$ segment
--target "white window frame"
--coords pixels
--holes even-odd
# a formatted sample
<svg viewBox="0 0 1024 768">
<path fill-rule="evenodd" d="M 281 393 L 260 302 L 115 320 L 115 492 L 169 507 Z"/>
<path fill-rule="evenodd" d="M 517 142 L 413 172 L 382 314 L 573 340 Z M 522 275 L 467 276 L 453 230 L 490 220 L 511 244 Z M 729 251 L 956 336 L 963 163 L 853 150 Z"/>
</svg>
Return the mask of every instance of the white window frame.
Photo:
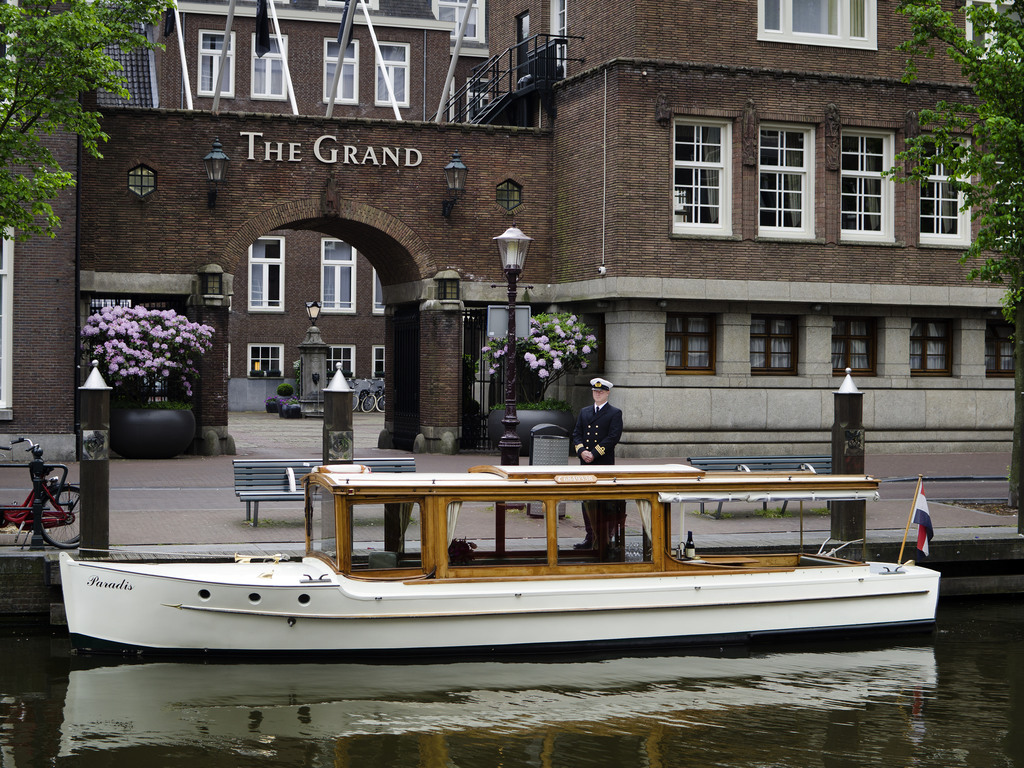
<svg viewBox="0 0 1024 768">
<path fill-rule="evenodd" d="M 758 154 L 758 231 L 760 236 L 780 238 L 807 239 L 814 237 L 814 179 L 815 133 L 812 127 L 771 124 L 761 124 L 759 131 Z M 799 210 L 801 226 L 787 226 L 783 224 L 766 225 L 761 223 L 762 210 L 771 210 L 777 220 L 780 215 L 780 204 L 768 209 L 763 206 L 762 188 L 765 178 L 774 176 L 781 183 L 781 177 L 800 180 L 800 206 L 791 210 Z M 787 163 L 785 159 L 779 164 L 769 165 L 764 163 L 766 151 L 763 144 L 765 131 L 777 134 L 780 140 L 779 155 L 784 154 L 782 148 L 790 137 L 803 136 L 803 147 L 799 151 L 802 156 L 802 164 L 798 166 Z M 773 190 L 781 199 L 781 211 L 786 210 L 793 192 Z M 796 150 L 785 153 L 791 160 Z"/>
<path fill-rule="evenodd" d="M 386 371 L 385 363 L 386 359 L 386 347 L 382 345 L 372 345 L 372 356 L 371 377 L 378 378 L 377 373 L 379 372 L 381 376 L 385 375 Z"/>
<path fill-rule="evenodd" d="M 894 182 L 881 174 L 893 166 L 894 138 L 893 133 L 851 129 L 843 131 L 840 141 L 840 216 L 841 240 L 845 242 L 894 242 Z M 854 180 L 860 186 L 868 181 L 879 179 L 881 227 L 878 231 L 860 228 L 846 229 L 843 220 L 849 194 L 845 192 L 847 180 Z M 882 151 L 878 170 L 865 169 L 863 160 L 873 155 L 863 151 L 862 141 L 866 139 L 882 139 Z M 867 196 L 861 188 L 852 193 L 859 204 L 850 211 L 859 217 L 873 214 L 863 204 Z M 853 153 L 846 150 L 848 138 L 858 138 L 858 148 Z M 852 157 L 857 159 L 858 168 L 846 168 Z"/>
<path fill-rule="evenodd" d="M 357 250 L 349 244 L 335 238 L 321 238 L 321 300 L 323 312 L 335 314 L 355 314 L 357 310 Z M 345 268 L 350 272 L 348 297 L 341 296 L 342 290 L 340 275 Z M 336 244 L 347 247 L 350 255 L 347 259 L 329 257 L 329 253 L 333 254 Z M 337 298 L 332 301 L 327 298 L 329 284 Z"/>
<path fill-rule="evenodd" d="M 373 268 L 373 305 L 372 314 L 377 315 L 384 315 L 386 306 L 383 296 L 383 290 L 381 281 L 377 270 Z"/>
<path fill-rule="evenodd" d="M 344 9 L 347 0 L 319 0 L 319 7 L 326 8 Z M 368 5 L 371 10 L 379 10 L 379 0 L 368 0 Z M 357 11 L 361 11 L 362 2 L 360 1 L 360 5 L 357 9 Z M 279 0 L 282 2 L 287 2 L 290 0 Z"/>
<path fill-rule="evenodd" d="M 251 376 L 252 371 L 257 370 L 280 370 L 283 377 L 285 375 L 284 366 L 284 345 L 271 343 L 251 343 L 247 345 L 247 376 Z M 271 361 L 266 369 L 262 369 L 263 359 L 272 360 L 275 356 L 278 360 L 279 368 L 275 369 Z M 259 357 L 260 369 L 254 368 L 254 351 L 259 350 Z M 272 354 L 268 355 L 262 354 L 264 350 L 270 350 Z"/>
<path fill-rule="evenodd" d="M 342 75 L 338 82 L 338 92 L 335 98 L 335 104 L 358 104 L 359 98 L 359 40 L 351 40 L 342 63 Z M 323 103 L 330 103 L 330 91 L 334 78 L 334 67 L 337 61 L 337 55 L 330 52 L 332 45 L 336 51 L 338 47 L 337 38 L 325 38 L 324 43 L 323 82 Z M 347 95 L 344 92 L 346 70 L 351 72 L 352 93 Z M 352 56 L 347 55 L 352 50 Z"/>
<path fill-rule="evenodd" d="M 382 54 L 385 49 L 400 49 L 404 51 L 404 58 L 400 60 L 391 60 L 383 61 L 375 53 L 375 86 L 374 90 L 375 106 L 391 106 L 391 102 L 385 81 L 382 75 L 383 70 L 387 70 L 391 77 L 397 104 L 400 108 L 410 106 L 411 70 L 410 66 L 411 46 L 407 43 L 401 43 L 381 41 L 379 45 Z M 402 87 L 400 89 L 397 74 L 401 74 Z"/>
<path fill-rule="evenodd" d="M 13 264 L 14 242 L 10 231 L 3 231 L 0 240 L 0 408 L 9 409 L 13 407 L 12 389 L 13 385 L 13 366 L 12 362 L 13 340 Z"/>
<path fill-rule="evenodd" d="M 256 100 L 282 101 L 287 99 L 287 81 L 284 71 L 284 60 L 288 54 L 288 36 L 283 34 L 281 40 L 274 34 L 270 34 L 270 43 L 271 49 L 260 58 L 256 53 L 256 36 L 254 32 L 251 36 L 251 64 L 250 75 L 251 99 Z M 263 70 L 264 90 L 257 92 L 257 70 Z M 275 66 L 280 80 L 280 92 L 274 90 L 273 86 Z"/>
<path fill-rule="evenodd" d="M 285 308 L 284 304 L 285 288 L 285 237 L 261 237 L 249 247 L 248 268 L 248 308 L 250 312 L 283 312 Z M 253 277 L 254 269 L 258 268 L 262 272 L 263 286 L 267 286 L 271 268 L 275 266 L 279 269 L 279 282 L 278 296 L 255 299 Z M 279 243 L 279 256 L 274 259 L 255 255 L 257 243 L 272 241 Z"/>
<path fill-rule="evenodd" d="M 468 0 L 432 0 L 432 8 L 434 16 L 440 21 L 453 21 L 454 25 L 451 34 L 452 43 L 456 40 L 458 25 L 461 21 Z M 486 0 L 475 0 L 471 13 L 469 27 L 463 38 L 464 42 L 485 42 L 484 35 L 484 27 L 479 20 L 486 18 L 484 5 Z M 442 19 L 442 10 L 447 18 Z M 473 34 L 469 34 L 469 29 L 473 29 Z"/>
<path fill-rule="evenodd" d="M 964 195 L 950 179 L 941 163 L 933 163 L 931 172 L 920 188 L 918 223 L 919 239 L 920 244 L 958 247 L 971 244 L 971 218 L 969 209 L 964 209 Z M 935 221 L 947 219 L 956 220 L 957 232 L 953 234 L 945 234 L 937 232 L 925 232 L 922 226 L 925 216 L 925 201 L 928 197 L 928 186 L 936 189 L 931 198 L 937 205 L 955 200 L 956 211 L 954 216 L 945 216 L 941 214 L 933 214 L 930 218 Z M 955 197 L 948 195 L 950 191 L 955 192 Z"/>
<path fill-rule="evenodd" d="M 832 4 L 835 9 L 835 24 L 834 31 L 819 33 L 793 30 L 794 4 L 808 0 L 758 0 L 758 40 L 807 45 L 826 46 L 877 50 L 877 0 L 817 0 L 819 2 Z M 857 30 L 851 22 L 853 10 L 863 6 L 864 17 L 862 30 Z"/>
<path fill-rule="evenodd" d="M 965 15 L 965 36 L 967 40 L 971 40 L 977 44 L 985 46 L 986 52 L 991 47 L 992 39 L 990 34 L 986 32 L 983 40 L 975 37 L 974 25 L 969 15 Z M 971 6 L 979 4 L 994 4 L 996 0 L 966 0 L 966 6 Z M 996 4 L 998 10 L 1009 9 L 1013 7 L 1008 3 L 1001 2 Z"/>
<path fill-rule="evenodd" d="M 555 36 L 568 36 L 568 0 L 551 0 L 549 11 L 549 25 L 550 33 Z M 567 76 L 567 45 L 559 44 L 557 53 L 559 65 L 563 68 L 563 74 Z"/>
<path fill-rule="evenodd" d="M 673 232 L 677 234 L 697 234 L 711 236 L 728 236 L 732 234 L 732 122 L 680 118 L 675 121 L 671 135 L 673 166 L 672 196 Z M 692 207 L 688 197 L 685 206 L 681 202 L 682 187 L 677 186 L 677 171 L 691 169 L 700 172 L 710 171 L 719 173 L 718 196 L 718 221 L 704 223 L 685 220 Z M 720 128 L 720 152 L 718 161 L 696 160 L 676 160 L 676 137 L 680 126 L 693 126 L 699 129 L 708 128 Z M 704 147 L 703 142 L 698 140 L 697 144 Z M 702 181 L 700 187 L 706 188 Z"/>
<path fill-rule="evenodd" d="M 198 52 L 197 95 L 211 97 L 215 96 L 214 82 L 218 76 L 222 49 L 217 50 L 203 47 L 204 40 L 216 37 L 223 43 L 224 31 L 200 29 L 198 35 Z M 231 32 L 227 55 L 227 62 L 225 68 L 226 87 L 222 88 L 221 98 L 235 98 L 235 65 L 236 37 L 235 32 Z M 208 63 L 211 69 L 209 86 L 205 88 L 203 78 L 204 70 Z"/>
<path fill-rule="evenodd" d="M 352 373 L 350 377 L 346 375 L 349 378 L 354 378 L 356 373 L 355 363 L 356 359 L 356 345 L 329 345 L 327 353 L 327 370 L 329 379 L 333 377 L 337 371 L 335 366 L 338 362 L 342 363 L 343 374 L 346 370 Z M 346 366 L 346 359 L 348 363 Z"/>
</svg>

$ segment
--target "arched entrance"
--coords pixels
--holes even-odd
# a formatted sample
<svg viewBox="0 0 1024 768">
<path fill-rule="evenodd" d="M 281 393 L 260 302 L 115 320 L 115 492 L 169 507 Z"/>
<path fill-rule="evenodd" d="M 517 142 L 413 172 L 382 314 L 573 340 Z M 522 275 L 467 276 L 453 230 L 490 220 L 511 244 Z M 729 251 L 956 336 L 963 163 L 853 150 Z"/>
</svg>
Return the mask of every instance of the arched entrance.
<svg viewBox="0 0 1024 768">
<path fill-rule="evenodd" d="M 320 199 L 294 201 L 264 211 L 243 224 L 228 241 L 223 260 L 230 266 L 229 255 L 243 253 L 248 256 L 235 259 L 232 284 L 231 344 L 227 366 L 229 377 L 229 409 L 248 410 L 264 395 L 273 396 L 279 382 L 295 379 L 306 382 L 305 377 L 293 376 L 304 346 L 300 344 L 307 327 L 305 302 L 318 301 L 324 306 L 317 324 L 326 347 L 329 371 L 338 361 L 351 381 L 380 376 L 387 382 L 384 444 L 407 450 L 430 448 L 427 444 L 417 445 L 417 438 L 444 424 L 457 434 L 459 405 L 445 402 L 435 424 L 424 424 L 420 408 L 421 375 L 420 356 L 423 346 L 458 358 L 460 350 L 437 336 L 436 323 L 426 323 L 430 337 L 421 341 L 420 303 L 432 290 L 428 249 L 410 229 L 385 212 L 357 202 L 340 200 L 329 183 Z M 457 368 L 439 359 L 437 369 Z M 268 376 L 260 366 L 270 367 Z"/>
</svg>

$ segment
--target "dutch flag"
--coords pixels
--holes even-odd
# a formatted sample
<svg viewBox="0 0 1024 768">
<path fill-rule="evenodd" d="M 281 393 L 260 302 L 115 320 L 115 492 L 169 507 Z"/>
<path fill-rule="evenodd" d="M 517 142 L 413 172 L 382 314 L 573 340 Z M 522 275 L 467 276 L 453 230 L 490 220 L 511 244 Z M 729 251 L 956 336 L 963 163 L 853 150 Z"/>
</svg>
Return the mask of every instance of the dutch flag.
<svg viewBox="0 0 1024 768">
<path fill-rule="evenodd" d="M 912 522 L 918 525 L 917 546 L 919 560 L 929 555 L 929 544 L 933 536 L 933 528 L 927 501 L 923 489 L 919 489 L 915 503 Z"/>
</svg>

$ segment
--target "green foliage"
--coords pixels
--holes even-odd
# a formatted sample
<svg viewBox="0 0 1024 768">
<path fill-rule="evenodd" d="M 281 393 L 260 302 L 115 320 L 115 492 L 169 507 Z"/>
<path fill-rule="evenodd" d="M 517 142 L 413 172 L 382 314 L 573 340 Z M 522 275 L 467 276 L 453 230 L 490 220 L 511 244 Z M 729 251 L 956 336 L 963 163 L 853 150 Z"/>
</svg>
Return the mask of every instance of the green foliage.
<svg viewBox="0 0 1024 768">
<path fill-rule="evenodd" d="M 566 401 L 552 398 L 548 398 L 544 400 L 535 402 L 517 402 L 517 410 L 545 410 L 571 412 L 572 408 Z M 491 410 L 504 410 L 505 406 L 505 402 L 500 402 L 492 405 Z"/>
<path fill-rule="evenodd" d="M 911 36 L 899 49 L 909 55 L 904 80 L 915 80 L 918 60 L 944 53 L 956 64 L 974 91 L 958 100 L 941 101 L 918 115 L 922 134 L 907 139 L 907 150 L 897 156 L 897 166 L 890 175 L 902 180 L 923 180 L 935 162 L 941 162 L 948 177 L 955 178 L 979 231 L 961 258 L 970 266 L 968 277 L 1004 286 L 1003 315 L 1016 326 L 1015 410 L 1012 467 L 1019 466 L 1024 413 L 1021 402 L 1024 385 L 1024 314 L 1018 310 L 1024 297 L 1024 23 L 1024 0 L 951 4 L 940 0 L 901 0 L 897 10 L 910 22 Z M 1017 495 L 1020 478 L 1010 477 L 1011 499 Z M 969 22 L 972 35 L 965 34 Z"/>
<path fill-rule="evenodd" d="M 50 203 L 63 190 L 75 184 L 71 173 L 59 166 L 49 137 L 61 130 L 79 135 L 83 151 L 100 158 L 99 144 L 108 138 L 101 128 L 99 112 L 85 107 L 80 97 L 98 88 L 127 98 L 123 68 L 106 51 L 116 46 L 126 51 L 156 46 L 146 38 L 143 24 L 155 24 L 168 4 L 167 0 L 74 0 L 61 4 L 32 0 L 0 3 L 0 50 L 7 51 L 0 72 L 0 228 L 10 230 L 18 240 L 41 233 L 54 237 L 61 223 Z"/>
<path fill-rule="evenodd" d="M 287 398 L 294 394 L 294 388 L 290 383 L 284 382 L 279 384 L 276 390 L 277 395 Z"/>
<path fill-rule="evenodd" d="M 946 11 L 939 0 L 903 0 L 897 9 L 910 21 L 912 36 L 899 49 L 909 55 L 904 80 L 911 81 L 916 78 L 918 58 L 931 58 L 941 49 L 956 63 L 973 88 L 974 97 L 958 101 L 939 101 L 934 108 L 920 111 L 921 134 L 907 139 L 907 149 L 897 157 L 898 166 L 891 172 L 896 178 L 920 181 L 927 177 L 936 161 L 941 162 L 948 177 L 956 178 L 966 206 L 981 228 L 961 259 L 971 265 L 969 278 L 1006 285 L 1005 311 L 1009 319 L 1024 293 L 1024 104 L 1024 32 L 1017 1 L 999 4 L 1005 12 L 999 12 L 993 3 L 977 3 Z M 969 20 L 973 29 L 972 38 L 966 38 L 965 23 Z"/>
</svg>

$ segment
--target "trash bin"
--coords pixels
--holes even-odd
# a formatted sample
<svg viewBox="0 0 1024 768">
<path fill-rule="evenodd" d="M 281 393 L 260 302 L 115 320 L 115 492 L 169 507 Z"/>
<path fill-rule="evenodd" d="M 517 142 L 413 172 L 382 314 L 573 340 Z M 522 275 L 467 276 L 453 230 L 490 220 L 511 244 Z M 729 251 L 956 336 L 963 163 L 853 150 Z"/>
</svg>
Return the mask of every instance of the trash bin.
<svg viewBox="0 0 1024 768">
<path fill-rule="evenodd" d="M 530 445 L 529 452 L 531 465 L 567 465 L 568 461 L 570 436 L 567 430 L 557 425 L 549 423 L 543 423 L 532 427 L 530 434 Z M 543 510 L 529 508 L 526 513 L 531 517 L 543 517 Z M 559 504 L 558 517 L 563 519 L 566 515 L 563 501 Z"/>
<path fill-rule="evenodd" d="M 530 451 L 530 465 L 566 465 L 568 461 L 569 444 L 570 438 L 567 430 L 557 425 L 549 423 L 535 425 L 531 430 Z"/>
</svg>

